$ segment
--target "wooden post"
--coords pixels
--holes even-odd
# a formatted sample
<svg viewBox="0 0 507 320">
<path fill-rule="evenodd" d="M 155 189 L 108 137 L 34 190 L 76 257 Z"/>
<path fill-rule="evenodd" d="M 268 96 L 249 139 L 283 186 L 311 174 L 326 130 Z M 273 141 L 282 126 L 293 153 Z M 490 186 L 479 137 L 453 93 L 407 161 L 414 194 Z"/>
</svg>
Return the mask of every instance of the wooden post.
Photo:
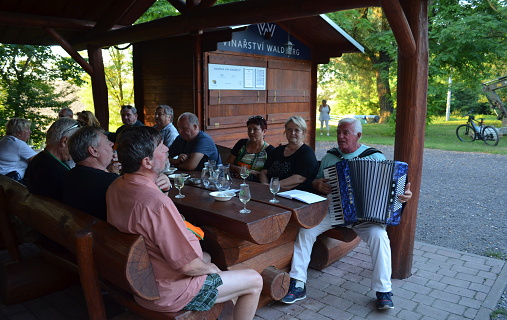
<svg viewBox="0 0 507 320">
<path fill-rule="evenodd" d="M 194 91 L 194 114 L 196 114 L 199 120 L 199 125 L 201 130 L 204 130 L 206 126 L 206 122 L 207 114 L 204 109 L 203 96 L 203 90 L 204 86 L 203 81 L 203 65 L 202 40 L 202 31 L 199 30 L 192 32 L 193 40 L 193 48 L 194 56 L 193 54 L 194 72 Z M 226 161 L 223 158 L 222 161 Z"/>
<path fill-rule="evenodd" d="M 93 256 L 93 237 L 91 231 L 78 231 L 76 234 L 76 256 L 79 269 L 79 273 L 87 305 L 90 320 L 105 320 L 107 319 L 99 284 L 97 272 L 95 268 Z"/>
<path fill-rule="evenodd" d="M 95 114 L 101 125 L 107 132 L 109 124 L 108 95 L 108 92 L 106 83 L 105 76 L 101 47 L 93 46 L 88 46 L 88 53 L 91 67 L 92 65 L 93 73 L 89 76 L 91 76 L 92 86 Z"/>
<path fill-rule="evenodd" d="M 394 159 L 409 163 L 408 181 L 411 182 L 412 198 L 406 205 L 400 225 L 395 227 L 389 227 L 388 232 L 391 240 L 393 272 L 392 277 L 396 279 L 404 279 L 411 275 L 417 212 L 420 190 L 422 172 L 427 103 L 428 55 L 428 33 L 427 0 L 400 0 L 416 42 L 416 53 L 409 56 L 399 55 L 398 89 Z"/>
</svg>

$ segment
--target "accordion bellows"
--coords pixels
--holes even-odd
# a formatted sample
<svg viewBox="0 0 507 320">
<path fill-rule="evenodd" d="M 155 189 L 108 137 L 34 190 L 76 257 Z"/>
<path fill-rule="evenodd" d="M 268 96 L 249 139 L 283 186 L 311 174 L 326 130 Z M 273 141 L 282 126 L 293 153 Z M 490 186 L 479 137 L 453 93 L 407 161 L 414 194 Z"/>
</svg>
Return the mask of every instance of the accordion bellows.
<svg viewBox="0 0 507 320">
<path fill-rule="evenodd" d="M 330 181 L 332 193 L 328 195 L 329 200 L 329 213 L 334 226 L 341 226 L 366 221 L 389 225 L 399 225 L 403 207 L 396 196 L 403 193 L 406 185 L 408 166 L 405 162 L 386 160 L 381 161 L 377 160 L 360 158 L 361 159 L 343 160 L 330 167 L 324 169 L 324 177 Z"/>
</svg>

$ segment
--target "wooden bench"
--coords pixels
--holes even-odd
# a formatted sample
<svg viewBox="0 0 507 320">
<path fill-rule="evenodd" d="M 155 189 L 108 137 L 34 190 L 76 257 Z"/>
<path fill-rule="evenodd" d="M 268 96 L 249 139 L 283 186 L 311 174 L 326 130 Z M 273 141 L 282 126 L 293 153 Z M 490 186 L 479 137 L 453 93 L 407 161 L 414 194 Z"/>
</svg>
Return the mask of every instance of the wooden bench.
<svg viewBox="0 0 507 320">
<path fill-rule="evenodd" d="M 0 199 L 2 223 L 10 224 L 9 214 L 14 215 L 26 224 L 33 227 L 58 246 L 52 250 L 50 246 L 41 246 L 41 250 L 55 262 L 75 270 L 79 275 L 86 300 L 90 319 L 106 319 L 100 286 L 105 289 L 120 303 L 131 311 L 119 316 L 118 319 L 214 319 L 231 317 L 232 302 L 217 304 L 208 312 L 183 311 L 172 313 L 157 312 L 143 308 L 134 299 L 134 295 L 149 300 L 159 299 L 158 292 L 149 257 L 142 236 L 122 233 L 106 222 L 74 209 L 54 200 L 30 194 L 25 187 L 5 177 L 0 177 Z M 16 244 L 12 225 L 1 229 L 3 240 L 10 253 L 16 254 Z"/>
</svg>

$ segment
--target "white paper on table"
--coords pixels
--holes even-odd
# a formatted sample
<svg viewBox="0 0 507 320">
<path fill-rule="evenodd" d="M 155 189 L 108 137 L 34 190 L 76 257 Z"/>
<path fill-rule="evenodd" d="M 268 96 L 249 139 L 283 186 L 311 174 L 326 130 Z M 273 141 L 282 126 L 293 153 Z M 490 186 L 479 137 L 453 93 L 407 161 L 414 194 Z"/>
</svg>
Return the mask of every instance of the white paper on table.
<svg viewBox="0 0 507 320">
<path fill-rule="evenodd" d="M 327 198 L 309 192 L 298 190 L 288 190 L 290 191 L 286 191 L 276 194 L 278 195 L 286 198 L 298 200 L 304 202 L 308 204 L 310 204 L 326 200 Z"/>
</svg>

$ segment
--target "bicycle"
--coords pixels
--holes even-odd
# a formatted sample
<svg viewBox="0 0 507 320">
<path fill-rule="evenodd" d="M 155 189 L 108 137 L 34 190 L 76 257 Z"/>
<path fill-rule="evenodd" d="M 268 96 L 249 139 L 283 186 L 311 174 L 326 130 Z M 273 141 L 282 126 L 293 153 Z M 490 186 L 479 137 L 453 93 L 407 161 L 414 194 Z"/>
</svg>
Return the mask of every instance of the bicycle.
<svg viewBox="0 0 507 320">
<path fill-rule="evenodd" d="M 483 140 L 486 145 L 493 146 L 497 146 L 499 141 L 499 135 L 498 131 L 494 126 L 484 125 L 484 118 L 480 118 L 480 122 L 477 124 L 475 118 L 472 114 L 468 114 L 468 119 L 466 124 L 459 125 L 456 130 L 456 134 L 459 140 L 465 142 L 472 142 L 476 140 Z"/>
</svg>

